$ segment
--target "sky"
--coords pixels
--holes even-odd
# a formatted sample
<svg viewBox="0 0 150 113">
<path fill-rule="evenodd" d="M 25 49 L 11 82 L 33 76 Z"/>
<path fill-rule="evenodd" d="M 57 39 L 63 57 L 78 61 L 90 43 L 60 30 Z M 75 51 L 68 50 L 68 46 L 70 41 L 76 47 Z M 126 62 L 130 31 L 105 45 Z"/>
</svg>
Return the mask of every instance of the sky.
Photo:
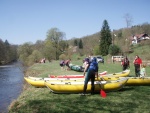
<svg viewBox="0 0 150 113">
<path fill-rule="evenodd" d="M 144 23 L 150 23 L 150 16 L 149 12 L 150 0 L 0 0 L 0 39 L 4 41 L 7 40 L 11 44 L 17 44 L 19 45 L 28 42 L 36 43 L 37 40 L 41 40 L 44 41 L 47 37 L 47 31 L 53 28 L 58 28 L 60 31 L 65 33 L 65 39 L 78 38 L 82 38 L 82 37 L 94 34 L 100 31 L 102 27 L 104 20 L 107 20 L 110 30 L 117 29 L 125 28 L 127 25 L 124 17 L 128 13 L 132 19 L 132 25 L 140 25 Z"/>
</svg>

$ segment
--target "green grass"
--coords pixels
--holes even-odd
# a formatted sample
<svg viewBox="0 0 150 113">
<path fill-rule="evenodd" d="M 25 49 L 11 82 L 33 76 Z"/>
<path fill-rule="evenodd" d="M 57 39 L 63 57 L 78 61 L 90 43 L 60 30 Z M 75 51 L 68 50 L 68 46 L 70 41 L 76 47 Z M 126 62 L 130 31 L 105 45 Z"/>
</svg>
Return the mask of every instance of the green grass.
<svg viewBox="0 0 150 113">
<path fill-rule="evenodd" d="M 24 82 L 24 86 L 22 94 L 19 96 L 17 100 L 15 100 L 11 103 L 9 112 L 12 113 L 123 113 L 149 113 L 149 108 L 150 95 L 149 97 L 150 91 L 150 87 L 148 86 L 126 86 L 122 89 L 120 91 L 112 92 L 107 92 L 107 96 L 106 98 L 102 98 L 99 93 L 95 94 L 96 95 L 81 96 L 78 94 L 55 94 L 50 92 L 48 88 L 36 88 Z M 29 68 L 25 75 L 26 77 L 27 75 L 41 77 L 47 77 L 49 73 L 50 74 L 54 75 L 75 74 L 84 74 L 81 72 L 71 71 L 67 71 L 61 70 L 59 65 L 59 61 L 53 61 L 50 63 L 46 62 L 45 64 L 35 64 Z M 105 69 L 109 73 L 121 72 L 122 70 L 120 63 L 114 63 L 116 64 L 108 63 L 107 62 L 103 65 L 104 64 L 99 64 L 99 72 L 105 71 Z M 72 63 L 82 65 L 82 59 L 80 60 L 72 60 Z M 130 67 L 131 72 L 129 76 L 135 76 L 134 73 L 134 68 L 132 64 Z M 147 75 L 150 75 L 150 67 L 146 67 Z"/>
</svg>

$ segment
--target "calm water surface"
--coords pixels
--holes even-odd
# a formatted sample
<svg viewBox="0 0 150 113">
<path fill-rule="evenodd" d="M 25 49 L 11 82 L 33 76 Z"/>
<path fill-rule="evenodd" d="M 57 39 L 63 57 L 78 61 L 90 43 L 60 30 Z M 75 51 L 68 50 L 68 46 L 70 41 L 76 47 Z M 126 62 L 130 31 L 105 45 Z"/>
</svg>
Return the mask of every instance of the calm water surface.
<svg viewBox="0 0 150 113">
<path fill-rule="evenodd" d="M 14 63 L 10 65 L 0 66 L 0 113 L 7 113 L 8 111 L 7 109 L 10 104 L 13 100 L 17 99 L 17 98 L 20 94 L 22 90 L 23 84 L 23 77 L 24 77 L 23 73 L 23 69 L 20 63 Z"/>
</svg>

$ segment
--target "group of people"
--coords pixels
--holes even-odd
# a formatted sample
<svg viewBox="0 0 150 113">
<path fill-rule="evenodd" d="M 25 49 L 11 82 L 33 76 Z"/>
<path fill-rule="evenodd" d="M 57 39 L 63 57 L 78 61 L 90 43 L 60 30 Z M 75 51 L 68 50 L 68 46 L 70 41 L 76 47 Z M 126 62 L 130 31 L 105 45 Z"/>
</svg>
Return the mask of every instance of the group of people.
<svg viewBox="0 0 150 113">
<path fill-rule="evenodd" d="M 90 58 L 85 58 L 83 63 L 84 71 L 83 75 L 85 76 L 85 80 L 83 89 L 83 93 L 80 95 L 85 95 L 86 93 L 87 85 L 89 80 L 91 79 L 91 94 L 94 94 L 95 86 L 94 87 L 95 75 L 96 75 L 98 79 L 98 66 L 97 59 L 94 57 L 91 61 Z M 61 60 L 60 63 L 61 69 L 64 69 L 65 66 L 68 68 L 64 70 L 70 70 L 69 63 L 70 65 L 71 59 L 67 59 L 69 60 Z"/>
<path fill-rule="evenodd" d="M 85 59 L 84 66 L 85 66 L 83 75 L 85 76 L 84 86 L 83 89 L 83 93 L 80 95 L 85 95 L 86 93 L 87 85 L 89 80 L 91 80 L 91 94 L 94 94 L 95 85 L 94 87 L 95 76 L 95 74 L 98 80 L 98 66 L 97 59 L 94 57 L 91 61 L 87 58 Z M 141 59 L 137 54 L 133 62 L 135 69 L 135 73 L 136 77 L 141 77 L 142 79 L 145 75 L 146 77 L 146 71 L 145 69 L 146 65 L 141 63 L 143 62 L 142 61 Z M 121 64 L 123 68 L 123 70 L 127 70 L 125 69 L 130 68 L 130 63 L 127 57 L 127 56 L 122 60 Z"/>
<path fill-rule="evenodd" d="M 83 93 L 80 95 L 85 95 L 86 93 L 87 87 L 87 83 L 88 85 L 89 80 L 91 80 L 91 93 L 93 96 L 95 88 L 94 82 L 95 80 L 95 76 L 96 76 L 98 80 L 98 66 L 97 59 L 95 57 L 91 60 L 90 58 L 85 58 L 83 63 L 84 69 L 83 76 L 84 74 L 85 78 L 83 89 Z M 133 62 L 135 69 L 135 73 L 136 77 L 142 77 L 146 76 L 146 71 L 145 69 L 146 65 L 142 64 L 142 60 L 141 59 L 137 54 Z M 123 68 L 123 70 L 127 70 L 125 69 L 130 68 L 130 62 L 128 58 L 127 59 L 127 55 L 122 61 L 121 64 Z M 65 70 L 69 70 L 70 69 L 69 65 L 71 61 L 71 59 L 67 59 L 69 60 L 62 60 L 60 63 L 61 68 L 65 69 L 64 68 L 64 66 L 67 66 L 67 69 Z"/>
<path fill-rule="evenodd" d="M 145 76 L 146 76 L 146 70 L 145 69 L 146 65 L 144 64 L 142 64 L 142 60 L 137 54 L 133 62 L 135 69 L 135 73 L 136 77 L 141 77 L 141 78 Z M 130 68 L 130 63 L 127 57 L 127 56 L 122 60 L 121 65 L 122 65 L 123 71 L 127 69 L 128 68 Z"/>
<path fill-rule="evenodd" d="M 70 66 L 69 65 L 71 61 L 71 59 L 67 59 L 69 60 L 61 60 L 60 62 L 60 66 L 62 70 L 70 70 Z M 66 69 L 65 67 L 66 65 Z"/>
</svg>

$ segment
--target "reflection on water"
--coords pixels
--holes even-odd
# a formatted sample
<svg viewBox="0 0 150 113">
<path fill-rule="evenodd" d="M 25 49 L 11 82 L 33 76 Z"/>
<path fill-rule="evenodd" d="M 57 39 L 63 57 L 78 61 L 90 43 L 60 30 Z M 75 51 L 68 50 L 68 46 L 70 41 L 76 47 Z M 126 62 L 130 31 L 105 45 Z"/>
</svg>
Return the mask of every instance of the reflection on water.
<svg viewBox="0 0 150 113">
<path fill-rule="evenodd" d="M 21 64 L 19 63 L 15 63 L 11 65 L 0 66 L 0 113 L 7 113 L 8 111 L 7 109 L 10 103 L 18 97 L 21 92 L 23 84 L 23 68 L 21 68 Z"/>
</svg>

